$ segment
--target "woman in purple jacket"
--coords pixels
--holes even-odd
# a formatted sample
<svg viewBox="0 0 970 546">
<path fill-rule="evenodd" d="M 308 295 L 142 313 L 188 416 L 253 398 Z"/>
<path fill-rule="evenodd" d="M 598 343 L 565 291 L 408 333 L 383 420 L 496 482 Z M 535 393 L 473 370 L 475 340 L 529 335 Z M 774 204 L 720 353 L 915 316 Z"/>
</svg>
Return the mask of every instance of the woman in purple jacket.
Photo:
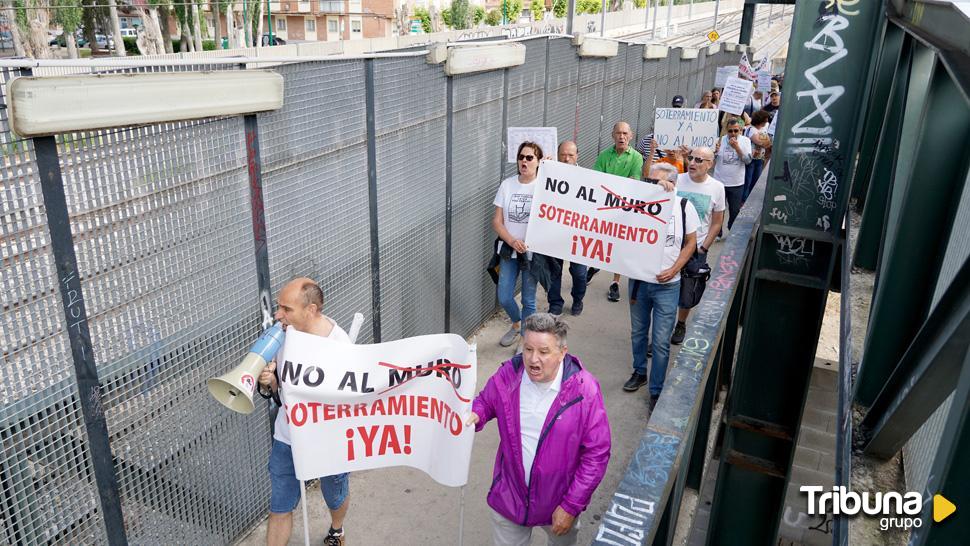
<svg viewBox="0 0 970 546">
<path fill-rule="evenodd" d="M 567 353 L 566 339 L 567 324 L 556 316 L 542 312 L 525 318 L 523 352 L 502 365 L 475 399 L 467 424 L 479 431 L 494 417 L 498 422 L 500 441 L 487 502 L 493 510 L 493 537 L 496 545 L 529 545 L 533 527 L 540 526 L 547 532 L 550 545 L 574 544 L 577 537 L 576 519 L 587 506 L 593 493 L 605 474 L 611 447 L 610 428 L 599 384 L 594 376 L 584 369 L 579 359 Z"/>
</svg>

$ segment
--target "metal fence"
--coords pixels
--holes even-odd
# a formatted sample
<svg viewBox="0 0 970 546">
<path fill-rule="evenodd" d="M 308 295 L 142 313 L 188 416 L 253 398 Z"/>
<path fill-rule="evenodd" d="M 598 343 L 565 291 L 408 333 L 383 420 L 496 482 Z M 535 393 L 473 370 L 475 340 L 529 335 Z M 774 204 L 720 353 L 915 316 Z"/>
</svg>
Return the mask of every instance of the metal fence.
<svg viewBox="0 0 970 546">
<path fill-rule="evenodd" d="M 495 311 L 495 290 L 485 271 L 493 235 L 490 226 L 493 192 L 515 166 L 504 162 L 506 127 L 556 125 L 561 139 L 577 139 L 581 164 L 590 167 L 598 151 L 610 145 L 610 127 L 623 118 L 640 134 L 650 131 L 652 109 L 680 93 L 690 102 L 712 83 L 715 66 L 737 63 L 739 52 L 671 49 L 665 59 L 644 59 L 644 45 L 621 43 L 618 57 L 581 59 L 567 38 L 528 39 L 524 66 L 450 78 L 422 56 L 311 62 L 274 67 L 285 79 L 284 109 L 266 114 L 59 135 L 49 153 L 11 133 L 4 108 L 0 108 L 0 212 L 2 311 L 0 342 L 0 543 L 97 544 L 126 540 L 135 544 L 225 544 L 257 523 L 266 512 L 268 497 L 267 457 L 271 431 L 265 411 L 242 416 L 221 408 L 206 392 L 204 380 L 233 368 L 260 331 L 260 289 L 278 290 L 289 278 L 304 274 L 322 283 L 326 312 L 345 325 L 358 310 L 367 318 L 360 340 L 367 342 L 445 331 L 468 335 Z M 48 223 L 60 193 L 70 231 Z M 2 72 L 3 105 L 8 81 L 22 72 Z M 58 164 L 64 184 L 51 182 Z"/>
</svg>

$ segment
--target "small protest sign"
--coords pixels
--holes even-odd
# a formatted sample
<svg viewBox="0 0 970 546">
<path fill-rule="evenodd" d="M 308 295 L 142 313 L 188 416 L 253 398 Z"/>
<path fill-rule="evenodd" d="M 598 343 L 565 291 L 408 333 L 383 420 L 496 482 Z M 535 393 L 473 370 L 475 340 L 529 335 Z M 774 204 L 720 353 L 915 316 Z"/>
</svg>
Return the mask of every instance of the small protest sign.
<svg viewBox="0 0 970 546">
<path fill-rule="evenodd" d="M 748 99 L 752 92 L 752 84 L 749 80 L 733 77 L 728 79 L 721 94 L 718 109 L 732 114 L 739 115 L 741 114 Z"/>
<path fill-rule="evenodd" d="M 738 75 L 742 78 L 751 81 L 755 81 L 757 78 L 757 72 L 751 65 L 746 54 L 742 54 L 738 68 Z"/>
<path fill-rule="evenodd" d="M 517 154 L 520 144 L 527 141 L 536 143 L 541 147 L 545 158 L 555 158 L 557 153 L 558 144 L 556 127 L 509 127 L 507 140 L 508 146 L 508 162 L 515 162 L 517 159 Z"/>
<path fill-rule="evenodd" d="M 429 335 L 370 345 L 354 345 L 299 332 L 290 327 L 281 353 L 277 357 L 284 413 L 289 430 L 296 476 L 301 481 L 351 471 L 403 465 L 422 470 L 443 485 L 458 487 L 467 482 L 474 431 L 464 426 L 475 390 L 477 369 L 475 348 L 468 345 L 462 337 L 452 334 Z"/>
<path fill-rule="evenodd" d="M 664 150 L 675 149 L 681 146 L 695 147 L 700 146 L 715 147 L 718 133 L 718 111 L 710 109 L 658 108 L 655 110 L 654 137 L 658 143 L 659 149 Z"/>
<path fill-rule="evenodd" d="M 738 77 L 738 66 L 725 66 L 716 68 L 715 81 L 715 87 L 723 88 L 725 86 L 726 82 L 729 77 Z"/>
<path fill-rule="evenodd" d="M 770 91 L 771 85 L 771 74 L 767 71 L 763 70 L 757 72 L 757 90 L 761 92 L 766 96 Z"/>
<path fill-rule="evenodd" d="M 652 279 L 660 272 L 674 193 L 666 193 L 661 186 L 547 160 L 540 163 L 526 241 L 530 251 L 610 271 L 636 279 Z"/>
<path fill-rule="evenodd" d="M 767 134 L 773 137 L 776 129 L 780 111 L 776 111 L 772 117 L 771 121 L 766 130 Z"/>
</svg>

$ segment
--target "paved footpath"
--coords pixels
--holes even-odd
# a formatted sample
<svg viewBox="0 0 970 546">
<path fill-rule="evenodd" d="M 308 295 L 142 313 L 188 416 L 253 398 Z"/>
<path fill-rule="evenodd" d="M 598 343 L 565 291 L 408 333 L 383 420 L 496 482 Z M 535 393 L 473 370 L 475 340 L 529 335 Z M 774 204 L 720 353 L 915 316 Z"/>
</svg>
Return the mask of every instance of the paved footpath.
<svg viewBox="0 0 970 546">
<path fill-rule="evenodd" d="M 596 532 L 599 522 L 645 428 L 649 412 L 646 385 L 635 393 L 624 393 L 621 388 L 631 373 L 630 323 L 626 279 L 621 280 L 621 302 L 607 302 L 606 293 L 613 274 L 606 272 L 597 273 L 588 289 L 583 315 L 576 317 L 569 315 L 571 282 L 567 271 L 562 282 L 567 311 L 564 316 L 571 327 L 567 346 L 600 381 L 612 429 L 612 454 L 606 476 L 594 495 L 588 509 L 580 516 L 581 528 L 578 544 L 589 544 Z M 420 471 L 404 467 L 381 469 L 354 473 L 351 478 L 350 510 L 345 525 L 348 545 L 394 544 L 404 546 L 421 544 L 449 546 L 459 544 L 460 490 L 439 485 Z M 491 480 L 498 439 L 496 428 L 492 422 L 475 439 L 468 484 L 464 488 L 464 545 L 491 545 L 490 513 L 485 499 Z M 510 326 L 504 312 L 499 312 L 473 338 L 478 344 L 478 389 L 482 388 L 501 363 L 512 356 L 512 348 L 498 347 L 498 340 Z M 329 523 L 319 489 L 308 490 L 310 522 L 310 544 L 321 545 Z M 247 546 L 265 544 L 266 521 L 237 543 Z M 303 545 L 302 512 L 298 507 L 290 545 Z M 542 312 L 548 309 L 544 292 L 539 288 L 537 308 Z M 540 530 L 534 533 L 534 545 L 546 544 L 545 533 Z M 710 260 L 715 261 L 720 244 L 716 244 Z"/>
</svg>

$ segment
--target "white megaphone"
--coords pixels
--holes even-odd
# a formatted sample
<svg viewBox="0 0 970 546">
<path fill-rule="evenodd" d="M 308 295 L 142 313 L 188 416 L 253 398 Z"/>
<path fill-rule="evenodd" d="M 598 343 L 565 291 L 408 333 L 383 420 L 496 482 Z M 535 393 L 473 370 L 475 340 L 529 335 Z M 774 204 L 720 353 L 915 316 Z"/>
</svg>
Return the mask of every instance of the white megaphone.
<svg viewBox="0 0 970 546">
<path fill-rule="evenodd" d="M 280 323 L 276 322 L 273 326 L 266 330 L 252 346 L 249 352 L 240 364 L 231 371 L 217 378 L 212 378 L 207 381 L 207 386 L 210 393 L 216 400 L 231 410 L 244 414 L 250 414 L 254 409 L 253 397 L 257 387 L 257 378 L 267 363 L 271 361 L 283 345 L 285 334 Z"/>
</svg>

